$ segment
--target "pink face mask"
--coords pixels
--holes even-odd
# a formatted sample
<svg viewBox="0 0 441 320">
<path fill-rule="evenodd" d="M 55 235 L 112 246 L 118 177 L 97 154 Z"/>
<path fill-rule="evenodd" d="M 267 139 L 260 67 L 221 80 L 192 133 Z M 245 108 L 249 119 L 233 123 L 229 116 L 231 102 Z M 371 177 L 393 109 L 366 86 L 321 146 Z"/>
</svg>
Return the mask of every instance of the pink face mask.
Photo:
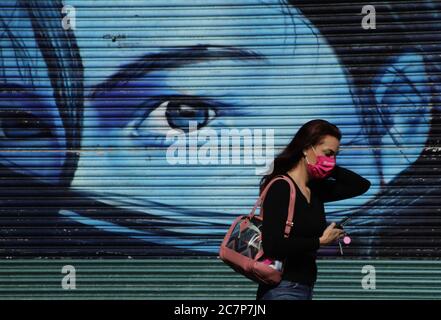
<svg viewBox="0 0 441 320">
<path fill-rule="evenodd" d="M 313 178 L 318 179 L 322 179 L 328 177 L 335 165 L 335 159 L 334 157 L 326 156 L 317 156 L 315 149 L 312 147 L 314 152 L 316 155 L 317 160 L 315 164 L 310 164 L 305 154 L 305 157 L 307 161 L 307 168 L 309 175 Z"/>
</svg>

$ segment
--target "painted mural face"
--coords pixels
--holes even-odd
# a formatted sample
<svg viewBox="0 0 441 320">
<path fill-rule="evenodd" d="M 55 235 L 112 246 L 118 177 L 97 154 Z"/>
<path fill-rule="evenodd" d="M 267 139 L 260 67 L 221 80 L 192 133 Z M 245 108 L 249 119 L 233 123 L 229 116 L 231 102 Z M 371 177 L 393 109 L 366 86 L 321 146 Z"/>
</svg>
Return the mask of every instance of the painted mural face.
<svg viewBox="0 0 441 320">
<path fill-rule="evenodd" d="M 325 119 L 340 127 L 343 135 L 337 163 L 368 177 L 374 187 L 361 197 L 345 200 L 345 215 L 374 196 L 381 181 L 389 181 L 417 158 L 418 152 L 423 146 L 429 129 L 422 126 L 418 135 L 399 123 L 384 130 L 397 130 L 401 145 L 412 144 L 416 149 L 407 151 L 402 163 L 390 165 L 391 154 L 383 153 L 380 160 L 374 151 L 382 146 L 371 147 L 352 95 L 351 84 L 335 53 L 315 27 L 294 7 L 275 0 L 234 0 L 234 6 L 213 6 L 214 2 L 197 12 L 183 0 L 168 1 L 168 10 L 157 10 L 163 1 L 136 1 L 130 10 L 130 1 L 114 0 L 111 7 L 97 13 L 101 19 L 87 19 L 91 12 L 84 1 L 69 1 L 77 9 L 77 27 L 75 32 L 83 61 L 86 93 L 81 157 L 71 186 L 73 190 L 104 203 L 125 210 L 129 221 L 107 219 L 105 211 L 97 218 L 91 218 L 87 211 L 60 209 L 60 215 L 90 226 L 148 242 L 205 252 L 217 252 L 218 242 L 209 243 L 208 236 L 219 237 L 237 214 L 248 210 L 255 201 L 261 176 L 256 173 L 256 163 L 246 163 L 239 155 L 240 163 L 222 163 L 218 153 L 218 163 L 203 160 L 207 141 L 220 148 L 222 129 L 249 129 L 253 135 L 257 130 L 274 129 L 275 153 L 284 147 L 303 123 L 314 118 Z M 396 77 L 396 66 L 391 65 L 390 70 L 379 76 L 375 89 L 380 103 L 394 96 L 385 94 Z M 183 150 L 177 164 L 175 158 L 170 159 L 170 151 L 177 141 L 191 144 L 187 138 L 191 133 L 201 137 L 196 144 L 198 158 L 193 163 L 190 149 Z M 25 146 L 46 140 L 49 146 L 63 140 L 61 122 L 55 122 L 47 126 L 62 136 L 49 139 L 23 140 Z M 28 162 L 14 163 L 9 153 L 1 152 L 1 161 L 18 171 L 27 170 Z M 396 58 L 399 66 L 410 64 L 418 57 L 410 53 Z M 386 145 L 393 141 L 386 135 L 380 142 Z M 52 160 L 42 166 L 49 168 L 58 162 Z M 14 65 L 16 59 L 5 59 L 4 63 Z M 45 178 L 46 174 L 43 169 L 34 174 Z M 13 109 L 20 110 L 27 108 L 16 105 Z M 332 216 L 333 207 L 329 206 L 328 213 Z M 169 139 L 171 134 L 181 140 Z M 3 41 L 2 47 L 12 45 Z"/>
</svg>

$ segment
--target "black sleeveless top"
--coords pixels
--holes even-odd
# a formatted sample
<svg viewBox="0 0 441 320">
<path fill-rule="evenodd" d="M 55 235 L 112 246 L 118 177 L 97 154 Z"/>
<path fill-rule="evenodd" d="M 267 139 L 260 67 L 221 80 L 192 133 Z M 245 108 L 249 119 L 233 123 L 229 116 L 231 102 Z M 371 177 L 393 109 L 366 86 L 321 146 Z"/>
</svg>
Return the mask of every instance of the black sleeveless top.
<svg viewBox="0 0 441 320">
<path fill-rule="evenodd" d="M 336 165 L 329 178 L 319 180 L 315 179 L 308 182 L 308 186 L 311 191 L 310 204 L 307 200 L 293 179 L 286 174 L 294 183 L 296 190 L 296 201 L 294 211 L 293 227 L 288 238 L 284 239 L 284 232 L 288 211 L 290 188 L 288 181 L 280 180 L 273 183 L 270 187 L 262 205 L 264 212 L 262 231 L 262 246 L 266 255 L 280 260 L 285 260 L 283 279 L 313 286 L 317 278 L 316 253 L 320 246 L 319 240 L 327 226 L 324 208 L 324 202 L 336 201 L 360 195 L 366 192 L 370 186 L 370 181 L 352 171 Z"/>
</svg>

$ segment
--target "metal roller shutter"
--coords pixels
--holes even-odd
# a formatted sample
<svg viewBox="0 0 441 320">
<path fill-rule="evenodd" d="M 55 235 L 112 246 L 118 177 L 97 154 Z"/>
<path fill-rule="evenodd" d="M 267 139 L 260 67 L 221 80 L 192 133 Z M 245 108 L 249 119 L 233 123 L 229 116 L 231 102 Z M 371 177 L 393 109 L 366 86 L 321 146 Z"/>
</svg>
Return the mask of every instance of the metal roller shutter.
<svg viewBox="0 0 441 320">
<path fill-rule="evenodd" d="M 168 0 L 68 0 L 0 0 L 0 280 L 0 297 L 60 297 L 60 265 L 77 265 L 79 287 L 75 292 L 64 292 L 61 297 L 93 297 L 202 298 L 215 287 L 218 297 L 254 297 L 255 285 L 235 274 L 216 258 L 221 239 L 235 216 L 249 212 L 256 198 L 262 168 L 289 142 L 299 127 L 308 120 L 321 118 L 337 125 L 343 133 L 338 163 L 371 180 L 372 188 L 360 197 L 325 204 L 330 222 L 349 215 L 353 218 L 347 229 L 354 239 L 341 258 L 334 249 L 321 252 L 316 298 L 439 298 L 441 291 L 436 279 L 441 255 L 440 168 L 440 95 L 441 1 L 390 1 Z M 363 265 L 375 265 L 378 285 L 375 290 L 363 290 L 361 282 Z"/>
</svg>

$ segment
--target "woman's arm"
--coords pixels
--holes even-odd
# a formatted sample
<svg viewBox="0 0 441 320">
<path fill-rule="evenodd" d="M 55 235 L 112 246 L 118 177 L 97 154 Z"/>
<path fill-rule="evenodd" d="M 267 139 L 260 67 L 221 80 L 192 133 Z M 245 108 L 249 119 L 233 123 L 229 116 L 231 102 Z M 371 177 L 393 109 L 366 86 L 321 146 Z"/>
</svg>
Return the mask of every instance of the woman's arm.
<svg viewBox="0 0 441 320">
<path fill-rule="evenodd" d="M 362 177 L 356 173 L 348 169 L 336 165 L 329 178 L 334 178 L 335 180 L 328 179 L 320 180 L 314 182 L 315 190 L 323 202 L 328 202 L 341 200 L 358 196 L 364 193 L 369 189 L 371 185 L 370 181 Z"/>
<path fill-rule="evenodd" d="M 285 238 L 284 233 L 286 222 L 288 215 L 288 210 L 290 195 L 290 186 L 288 182 L 284 180 L 278 180 L 271 185 L 267 193 L 262 206 L 264 215 L 262 229 L 262 242 L 263 250 L 267 256 L 280 260 L 290 255 L 294 255 L 300 253 L 317 250 L 320 245 L 319 238 L 303 238 L 299 237 L 291 238 Z"/>
</svg>

